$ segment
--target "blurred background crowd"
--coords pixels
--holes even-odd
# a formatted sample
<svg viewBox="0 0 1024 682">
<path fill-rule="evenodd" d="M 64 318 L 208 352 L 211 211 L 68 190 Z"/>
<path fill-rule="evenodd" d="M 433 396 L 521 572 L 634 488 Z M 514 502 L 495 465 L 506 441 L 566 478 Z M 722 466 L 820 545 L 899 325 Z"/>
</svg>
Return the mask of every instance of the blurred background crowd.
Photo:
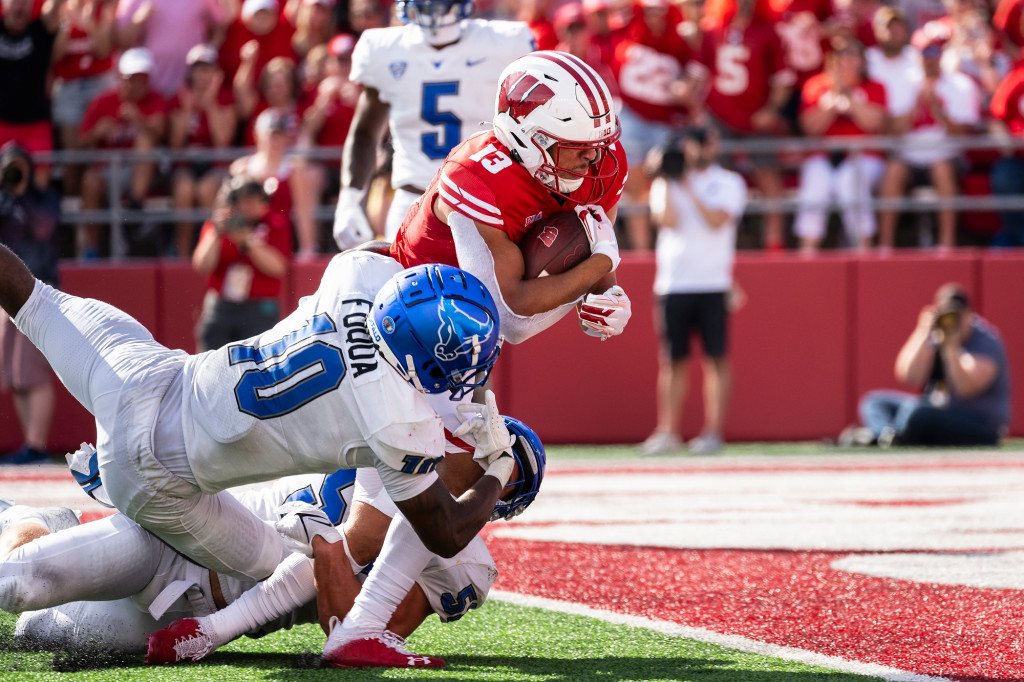
<svg viewBox="0 0 1024 682">
<path fill-rule="evenodd" d="M 655 232 L 648 200 L 653 171 L 645 159 L 680 140 L 691 127 L 713 128 L 721 140 L 722 164 L 742 174 L 752 194 L 738 234 L 739 249 L 951 247 L 962 245 L 1024 245 L 1024 216 L 1011 197 L 1024 194 L 1024 61 L 1024 0 L 748 0 L 479 0 L 476 16 L 528 22 L 539 49 L 561 49 L 579 56 L 603 74 L 621 101 L 622 139 L 633 171 L 618 213 L 622 241 L 628 249 L 652 250 Z M 191 257 L 225 177 L 243 175 L 265 185 L 271 210 L 290 223 L 294 258 L 335 251 L 329 224 L 339 188 L 339 161 L 361 88 L 348 79 L 352 50 L 362 31 L 395 23 L 391 2 L 374 0 L 3 0 L 0 48 L 0 144 L 16 142 L 34 158 L 32 184 L 60 196 L 59 257 L 93 259 L 113 255 Z M 378 228 L 388 202 L 388 150 L 380 151 L 380 175 L 367 210 Z M 111 223 L 122 224 L 128 244 L 112 247 Z M 17 184 L 1 168 L 4 192 Z"/>
</svg>

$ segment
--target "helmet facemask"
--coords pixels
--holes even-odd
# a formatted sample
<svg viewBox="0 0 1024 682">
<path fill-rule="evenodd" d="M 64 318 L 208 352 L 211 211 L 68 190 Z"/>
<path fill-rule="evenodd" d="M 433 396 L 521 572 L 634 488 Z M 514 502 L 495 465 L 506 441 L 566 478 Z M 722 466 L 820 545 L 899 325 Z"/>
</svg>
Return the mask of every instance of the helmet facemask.
<svg viewBox="0 0 1024 682">
<path fill-rule="evenodd" d="M 472 0 L 407 0 L 398 3 L 396 7 L 398 18 L 404 22 L 418 26 L 423 30 L 426 41 L 433 46 L 445 45 L 458 41 L 461 35 L 461 21 L 472 15 L 473 5 Z"/>
<path fill-rule="evenodd" d="M 532 135 L 531 142 L 540 151 L 542 160 L 540 165 L 534 172 L 534 177 L 556 194 L 565 198 L 571 198 L 579 203 L 593 203 L 608 192 L 610 183 L 618 174 L 618 162 L 614 155 L 609 154 L 610 147 L 619 138 L 620 130 L 618 126 L 610 137 L 594 142 L 578 142 L 561 139 L 539 130 Z M 577 191 L 587 179 L 592 181 L 587 197 L 569 197 L 572 193 Z M 593 157 L 586 166 L 579 168 L 580 162 L 588 158 L 587 152 L 593 152 Z M 607 155 L 613 162 L 601 170 Z M 573 168 L 569 164 L 578 166 Z"/>
</svg>

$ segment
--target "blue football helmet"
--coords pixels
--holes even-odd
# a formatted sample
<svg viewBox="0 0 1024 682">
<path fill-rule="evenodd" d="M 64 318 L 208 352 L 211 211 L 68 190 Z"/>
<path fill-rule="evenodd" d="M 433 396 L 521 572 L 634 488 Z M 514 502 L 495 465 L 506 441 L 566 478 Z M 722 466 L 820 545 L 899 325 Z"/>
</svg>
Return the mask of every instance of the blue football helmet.
<svg viewBox="0 0 1024 682">
<path fill-rule="evenodd" d="M 536 433 L 520 421 L 512 417 L 504 416 L 505 424 L 510 434 L 514 435 L 513 454 L 519 469 L 518 480 L 510 481 L 506 487 L 514 486 L 513 490 L 500 498 L 495 505 L 490 520 L 504 519 L 508 520 L 522 513 L 532 502 L 538 493 L 543 477 L 546 464 L 546 455 L 542 444 Z"/>
<path fill-rule="evenodd" d="M 397 17 L 405 23 L 416 25 L 423 29 L 428 36 L 437 36 L 442 39 L 436 42 L 446 42 L 458 39 L 459 33 L 456 27 L 461 21 L 470 17 L 474 10 L 474 4 L 472 0 L 399 0 L 395 4 Z"/>
<path fill-rule="evenodd" d="M 435 394 L 450 391 L 452 400 L 459 400 L 486 381 L 499 354 L 503 339 L 500 335 L 499 317 L 492 297 L 481 281 L 467 272 L 444 264 L 431 264 L 411 268 L 394 275 L 376 295 L 372 313 L 367 316 L 367 325 L 371 338 L 382 356 L 415 388 L 424 393 Z"/>
</svg>

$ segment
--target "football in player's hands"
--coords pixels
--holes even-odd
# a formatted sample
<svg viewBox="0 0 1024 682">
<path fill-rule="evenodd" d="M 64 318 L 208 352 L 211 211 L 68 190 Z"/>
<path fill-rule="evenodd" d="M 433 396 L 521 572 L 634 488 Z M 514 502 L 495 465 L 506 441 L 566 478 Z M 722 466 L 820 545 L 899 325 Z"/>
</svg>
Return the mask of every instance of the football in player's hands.
<svg viewBox="0 0 1024 682">
<path fill-rule="evenodd" d="M 554 213 L 536 222 L 518 244 L 523 254 L 525 267 L 524 278 L 530 279 L 548 275 L 556 275 L 575 266 L 591 255 L 590 245 L 583 225 L 576 212 L 569 210 Z"/>
</svg>

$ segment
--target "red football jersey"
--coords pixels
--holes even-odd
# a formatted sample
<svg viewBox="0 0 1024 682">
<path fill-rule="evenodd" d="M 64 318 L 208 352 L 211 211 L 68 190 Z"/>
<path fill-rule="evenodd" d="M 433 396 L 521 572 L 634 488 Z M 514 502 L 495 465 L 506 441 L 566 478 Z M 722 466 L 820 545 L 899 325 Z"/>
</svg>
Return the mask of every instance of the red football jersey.
<svg viewBox="0 0 1024 682">
<path fill-rule="evenodd" d="M 59 60 L 54 61 L 52 67 L 54 76 L 60 78 L 65 81 L 100 75 L 109 71 L 114 63 L 112 54 L 102 58 L 95 57 L 92 41 L 85 30 L 74 23 L 70 23 L 68 35 L 63 52 Z M 96 3 L 93 15 L 93 20 L 99 20 L 106 9 L 103 3 Z"/>
<path fill-rule="evenodd" d="M 752 132 L 751 116 L 767 104 L 772 85 L 780 82 L 791 86 L 795 80 L 794 73 L 786 66 L 781 40 L 771 23 L 754 23 L 742 30 L 731 26 L 716 27 L 706 33 L 702 49 L 701 61 L 708 72 L 709 89 L 706 105 L 716 118 L 737 131 Z"/>
<path fill-rule="evenodd" d="M 185 147 L 211 148 L 213 144 L 208 120 L 205 110 L 195 109 L 189 114 Z M 233 106 L 234 99 L 231 90 L 222 89 L 217 92 L 217 103 L 219 107 L 226 107 Z M 180 90 L 168 101 L 168 111 L 172 115 L 182 109 Z"/>
<path fill-rule="evenodd" d="M 689 46 L 676 29 L 683 19 L 677 8 L 669 8 L 664 31 L 658 34 L 654 33 L 643 17 L 642 12 L 637 12 L 614 48 L 611 64 L 622 100 L 629 108 L 646 120 L 672 124 L 685 123 L 685 111 L 672 101 L 669 92 L 671 83 L 683 77 L 686 63 L 692 58 Z"/>
<path fill-rule="evenodd" d="M 219 61 L 224 74 L 225 87 L 230 88 L 234 77 L 241 63 L 241 47 L 251 40 L 258 40 L 259 50 L 256 60 L 255 71 L 257 78 L 267 63 L 275 57 L 287 57 L 297 64 L 299 60 L 292 45 L 292 39 L 295 29 L 282 14 L 274 29 L 266 35 L 258 36 L 248 29 L 239 17 L 227 27 L 225 37 L 219 49 Z"/>
<path fill-rule="evenodd" d="M 462 143 L 451 152 L 422 197 L 410 208 L 389 251 L 405 268 L 432 262 L 459 266 L 450 227 L 437 219 L 432 209 L 435 201 L 443 201 L 456 211 L 476 221 L 502 230 L 517 244 L 533 223 L 555 212 L 574 208 L 580 203 L 558 198 L 538 181 L 520 164 L 512 160 L 509 150 L 489 131 L 476 134 Z M 596 202 L 609 212 L 618 202 L 627 174 L 626 157 L 621 145 L 616 143 L 602 161 L 601 170 L 611 170 L 606 166 L 617 162 L 618 170 L 603 196 Z M 592 181 L 587 179 L 573 195 L 590 196 Z"/>
<path fill-rule="evenodd" d="M 825 103 L 827 99 L 834 96 L 828 75 L 823 73 L 810 78 L 803 87 L 801 95 L 801 112 Z M 841 136 L 861 136 L 878 134 L 865 131 L 849 116 L 839 115 L 833 121 L 828 129 L 822 135 L 826 137 Z M 886 93 L 883 85 L 874 81 L 863 80 L 854 90 L 850 97 L 865 100 L 885 108 L 886 104 Z M 867 154 L 881 155 L 879 151 L 865 150 Z"/>
<path fill-rule="evenodd" d="M 132 148 L 138 135 L 138 130 L 135 124 L 119 117 L 122 100 L 119 88 L 115 87 L 97 96 L 89 105 L 84 114 L 80 129 L 83 134 L 91 131 L 102 118 L 113 118 L 118 128 L 109 139 L 100 141 L 100 148 L 116 148 L 125 149 Z M 148 118 L 155 116 L 166 116 L 167 106 L 165 99 L 157 92 L 152 91 L 135 104 L 142 114 Z"/>
<path fill-rule="evenodd" d="M 990 103 L 990 113 L 996 119 L 1003 121 L 1012 134 L 1016 136 L 1024 136 L 1024 62 L 1020 62 L 1006 75 L 997 88 Z"/>
<path fill-rule="evenodd" d="M 824 55 L 828 47 L 828 40 L 822 25 L 832 14 L 831 0 L 785 0 L 779 10 L 780 17 L 776 25 L 776 30 L 782 41 L 786 65 L 795 73 L 797 84 L 803 84 L 812 76 L 820 73 L 823 67 Z"/>
</svg>

